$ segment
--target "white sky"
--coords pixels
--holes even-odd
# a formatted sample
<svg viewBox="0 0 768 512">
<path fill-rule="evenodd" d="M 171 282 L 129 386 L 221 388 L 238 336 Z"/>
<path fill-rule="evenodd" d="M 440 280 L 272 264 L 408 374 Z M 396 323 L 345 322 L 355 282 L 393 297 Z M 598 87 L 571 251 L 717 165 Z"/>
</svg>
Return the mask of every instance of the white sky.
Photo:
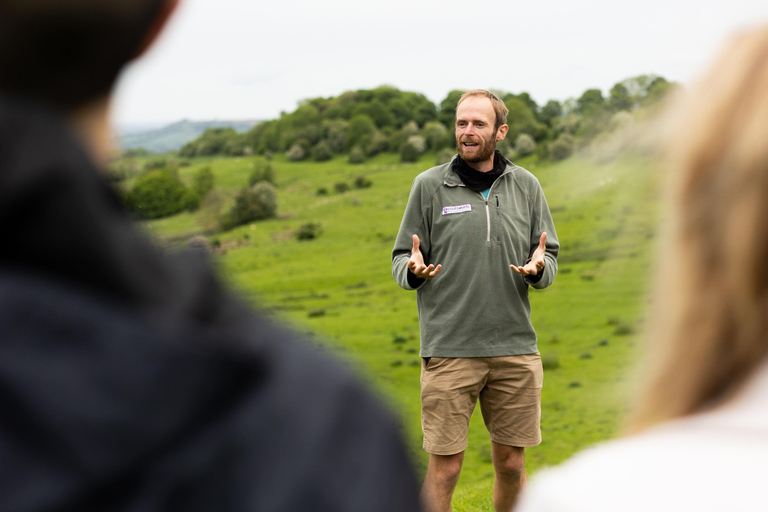
<svg viewBox="0 0 768 512">
<path fill-rule="evenodd" d="M 613 0 L 284 0 L 263 2 L 255 0 L 184 0 L 169 26 L 148 54 L 123 72 L 113 108 L 117 125 L 174 122 L 184 118 L 196 120 L 273 118 L 296 108 L 298 100 L 320 96 L 335 96 L 347 90 L 371 88 L 384 84 L 422 93 L 438 104 L 451 89 L 491 88 L 518 93 L 527 90 L 538 103 L 577 96 L 592 86 L 607 92 L 614 83 L 628 77 L 651 72 L 687 84 L 700 73 L 731 34 L 742 28 L 768 22 L 768 0 L 647 0 L 636 2 Z"/>
</svg>

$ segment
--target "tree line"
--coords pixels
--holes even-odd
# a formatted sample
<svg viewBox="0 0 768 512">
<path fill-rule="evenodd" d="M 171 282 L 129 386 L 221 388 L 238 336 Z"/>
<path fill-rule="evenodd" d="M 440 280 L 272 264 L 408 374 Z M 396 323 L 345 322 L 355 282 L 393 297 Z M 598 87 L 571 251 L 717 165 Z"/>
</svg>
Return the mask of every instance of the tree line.
<svg viewBox="0 0 768 512">
<path fill-rule="evenodd" d="M 348 91 L 336 97 L 305 99 L 292 113 L 283 112 L 279 118 L 260 123 L 247 132 L 239 133 L 231 128 L 211 128 L 182 148 L 178 154 L 183 157 L 218 155 L 237 156 L 285 154 L 292 161 L 307 160 L 324 161 L 339 155 L 347 155 L 351 163 L 359 163 L 382 152 L 399 153 L 403 161 L 413 161 L 426 151 L 442 151 L 444 155 L 452 154 L 455 143 L 453 126 L 457 101 L 464 91 L 452 90 L 437 106 L 422 94 L 397 89 L 389 85 L 369 90 Z M 652 106 L 675 85 L 662 77 L 654 75 L 642 75 L 617 82 L 605 96 L 599 88 L 588 89 L 579 97 L 563 101 L 551 100 L 540 106 L 527 92 L 517 94 L 494 90 L 509 109 L 507 138 L 498 148 L 510 157 L 523 156 L 536 152 L 540 157 L 558 160 L 568 157 L 579 145 L 589 144 L 599 134 L 629 121 L 633 112 Z"/>
</svg>

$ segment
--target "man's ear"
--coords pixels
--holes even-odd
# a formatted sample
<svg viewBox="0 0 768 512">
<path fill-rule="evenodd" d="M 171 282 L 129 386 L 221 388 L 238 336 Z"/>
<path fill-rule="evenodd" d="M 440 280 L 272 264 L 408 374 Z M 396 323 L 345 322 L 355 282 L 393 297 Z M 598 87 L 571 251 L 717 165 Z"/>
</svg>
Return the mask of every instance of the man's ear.
<svg viewBox="0 0 768 512">
<path fill-rule="evenodd" d="M 496 136 L 496 141 L 499 142 L 503 140 L 506 136 L 509 128 L 507 124 L 503 124 L 498 128 Z"/>
<path fill-rule="evenodd" d="M 142 42 L 134 56 L 134 60 L 144 54 L 152 45 L 156 40 L 180 2 L 180 0 L 164 0 L 162 5 L 159 9 L 152 24 L 149 28 Z"/>
</svg>

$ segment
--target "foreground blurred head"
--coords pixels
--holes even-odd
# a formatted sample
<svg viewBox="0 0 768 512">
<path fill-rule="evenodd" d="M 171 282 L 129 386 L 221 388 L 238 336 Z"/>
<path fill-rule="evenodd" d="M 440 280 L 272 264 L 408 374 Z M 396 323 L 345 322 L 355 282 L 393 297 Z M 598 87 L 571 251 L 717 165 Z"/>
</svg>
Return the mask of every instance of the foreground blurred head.
<svg viewBox="0 0 768 512">
<path fill-rule="evenodd" d="M 45 102 L 61 109 L 72 110 L 109 94 L 122 67 L 145 49 L 156 36 L 178 0 L 0 0 L 0 91 Z"/>
<path fill-rule="evenodd" d="M 661 247 L 663 269 L 655 299 L 656 303 L 648 380 L 637 411 L 633 426 L 642 427 L 702 410 L 731 396 L 758 365 L 766 361 L 768 350 L 768 27 L 740 35 L 730 43 L 711 69 L 678 105 L 667 154 L 671 198 L 666 237 Z"/>
</svg>

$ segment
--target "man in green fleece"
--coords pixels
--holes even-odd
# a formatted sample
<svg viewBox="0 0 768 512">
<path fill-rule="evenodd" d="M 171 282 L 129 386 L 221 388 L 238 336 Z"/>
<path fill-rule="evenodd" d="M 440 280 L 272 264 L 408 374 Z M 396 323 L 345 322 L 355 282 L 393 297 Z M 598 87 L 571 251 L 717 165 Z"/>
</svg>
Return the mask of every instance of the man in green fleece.
<svg viewBox="0 0 768 512">
<path fill-rule="evenodd" d="M 422 356 L 421 391 L 424 448 L 431 456 L 421 495 L 426 511 L 447 512 L 460 473 L 471 414 L 478 400 L 491 438 L 493 463 L 496 475 L 493 500 L 496 511 L 510 511 L 525 480 L 524 448 L 540 444 L 540 401 L 543 373 L 530 316 L 528 287 L 545 288 L 553 282 L 557 271 L 558 241 L 551 216 L 539 182 L 530 172 L 513 164 L 494 148 L 507 135 L 507 109 L 500 99 L 484 89 L 464 93 L 457 106 L 455 130 L 458 154 L 448 163 L 425 171 L 415 178 L 392 254 L 393 277 L 403 289 L 417 290 Z"/>
</svg>

